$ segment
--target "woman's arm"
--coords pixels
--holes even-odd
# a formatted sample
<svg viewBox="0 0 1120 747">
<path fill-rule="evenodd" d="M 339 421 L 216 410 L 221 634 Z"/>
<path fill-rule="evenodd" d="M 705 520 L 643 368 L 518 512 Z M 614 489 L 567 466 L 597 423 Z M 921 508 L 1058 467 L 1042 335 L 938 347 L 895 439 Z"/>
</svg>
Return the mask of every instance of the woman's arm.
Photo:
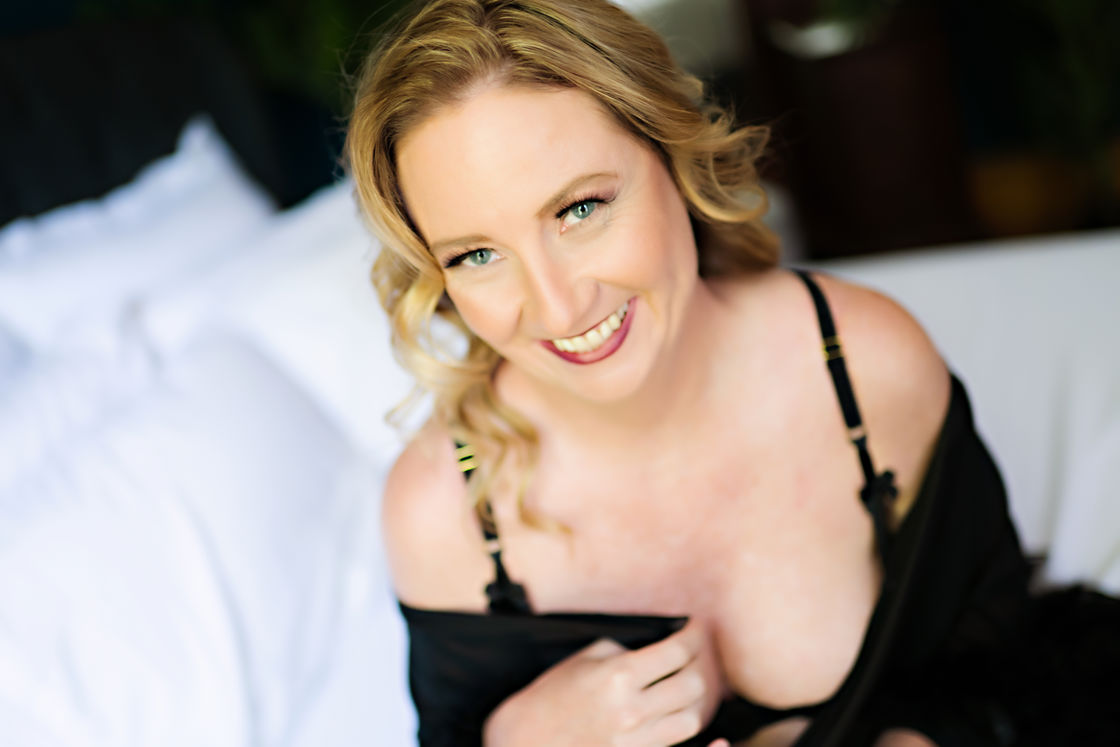
<svg viewBox="0 0 1120 747">
<path fill-rule="evenodd" d="M 453 442 L 442 427 L 430 423 L 416 434 L 397 459 L 386 481 L 381 506 L 381 526 L 384 546 L 395 590 L 400 600 L 411 607 L 481 612 L 486 610 L 486 598 L 483 591 L 494 570 L 484 546 L 478 520 L 470 506 L 466 483 L 457 467 Z"/>
</svg>

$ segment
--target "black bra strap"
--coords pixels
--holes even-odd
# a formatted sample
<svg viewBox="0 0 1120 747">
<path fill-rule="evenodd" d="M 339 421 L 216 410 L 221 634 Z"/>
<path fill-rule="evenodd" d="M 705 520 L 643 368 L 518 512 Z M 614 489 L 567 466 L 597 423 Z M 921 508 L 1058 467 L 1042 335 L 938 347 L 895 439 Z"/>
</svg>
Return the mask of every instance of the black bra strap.
<svg viewBox="0 0 1120 747">
<path fill-rule="evenodd" d="M 492 559 L 495 569 L 495 579 L 484 588 L 489 601 L 489 609 L 492 614 L 531 614 L 531 609 L 523 586 L 510 579 L 501 558 L 502 551 L 494 520 L 492 507 L 488 500 L 484 500 L 479 518 L 487 549 Z M 469 480 L 474 469 L 478 467 L 473 448 L 469 445 L 456 441 L 456 455 L 460 469 L 464 474 L 464 479 Z"/>
<path fill-rule="evenodd" d="M 861 501 L 872 517 L 879 549 L 885 560 L 890 536 L 887 526 L 887 512 L 889 505 L 897 495 L 893 472 L 889 470 L 877 474 L 867 447 L 867 437 L 845 364 L 842 346 L 826 298 L 818 285 L 806 271 L 795 270 L 810 292 L 817 314 L 822 337 L 824 358 L 831 376 L 850 439 L 857 450 L 860 464 L 864 477 L 864 485 L 860 492 Z"/>
<path fill-rule="evenodd" d="M 876 474 L 867 445 L 867 438 L 845 365 L 842 348 L 824 293 L 806 271 L 796 270 L 797 274 L 808 288 L 815 305 L 822 336 L 825 360 L 831 375 L 850 438 L 858 453 L 865 481 L 859 495 L 873 522 L 879 551 L 885 560 L 890 538 L 886 515 L 889 504 L 897 494 L 893 474 L 890 470 Z M 485 588 L 491 613 L 500 614 L 532 614 L 524 587 L 511 579 L 505 569 L 501 556 L 502 551 L 490 503 L 484 500 L 480 519 L 487 548 L 495 568 L 495 578 Z M 473 447 L 456 441 L 456 455 L 461 470 L 468 481 L 476 465 Z"/>
</svg>

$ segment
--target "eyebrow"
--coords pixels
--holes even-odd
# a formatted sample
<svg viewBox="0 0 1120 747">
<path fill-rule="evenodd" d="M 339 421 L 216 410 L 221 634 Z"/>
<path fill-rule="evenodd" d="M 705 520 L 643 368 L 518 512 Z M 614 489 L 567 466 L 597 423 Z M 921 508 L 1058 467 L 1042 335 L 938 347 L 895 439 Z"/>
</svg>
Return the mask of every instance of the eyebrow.
<svg viewBox="0 0 1120 747">
<path fill-rule="evenodd" d="M 490 239 L 484 235 L 478 234 L 473 234 L 456 238 L 443 240 L 436 242 L 429 247 L 429 251 L 433 256 L 437 256 L 442 251 L 453 246 L 469 244 L 482 244 L 491 243 Z"/>
<path fill-rule="evenodd" d="M 584 184 L 593 180 L 606 177 L 617 177 L 616 172 L 596 172 L 575 177 L 554 194 L 542 207 L 537 214 L 538 218 L 554 213 L 563 207 L 565 201 L 571 193 Z"/>
<path fill-rule="evenodd" d="M 537 215 L 538 219 L 554 213 L 563 207 L 565 201 L 571 193 L 584 184 L 597 179 L 607 177 L 618 177 L 616 172 L 596 172 L 578 176 L 568 182 L 543 204 Z M 429 246 L 430 253 L 434 256 L 438 255 L 441 251 L 454 246 L 470 244 L 483 244 L 492 242 L 490 238 L 481 234 L 473 234 L 454 238 L 441 240 L 433 243 Z"/>
</svg>

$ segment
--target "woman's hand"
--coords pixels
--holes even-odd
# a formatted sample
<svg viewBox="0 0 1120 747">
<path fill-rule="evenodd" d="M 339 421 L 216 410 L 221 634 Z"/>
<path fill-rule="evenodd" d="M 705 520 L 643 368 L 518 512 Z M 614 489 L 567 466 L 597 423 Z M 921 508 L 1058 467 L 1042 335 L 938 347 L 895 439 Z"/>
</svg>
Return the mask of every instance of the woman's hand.
<svg viewBox="0 0 1120 747">
<path fill-rule="evenodd" d="M 488 747 L 518 747 L 522 745 L 610 745 L 620 747 L 665 747 L 697 735 L 711 719 L 725 691 L 722 675 L 711 639 L 703 624 L 693 618 L 682 630 L 658 642 L 632 652 L 612 640 L 602 639 L 548 669 L 532 683 L 503 702 L 485 723 L 484 742 Z"/>
</svg>

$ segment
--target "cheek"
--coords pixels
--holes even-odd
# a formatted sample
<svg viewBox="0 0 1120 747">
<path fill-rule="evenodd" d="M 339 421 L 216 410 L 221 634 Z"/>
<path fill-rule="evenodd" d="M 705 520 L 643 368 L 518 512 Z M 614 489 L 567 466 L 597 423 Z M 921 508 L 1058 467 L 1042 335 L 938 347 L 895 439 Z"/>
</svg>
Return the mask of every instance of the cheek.
<svg viewBox="0 0 1120 747">
<path fill-rule="evenodd" d="M 502 296 L 491 293 L 480 292 L 476 289 L 467 290 L 461 289 L 457 291 L 449 287 L 448 294 L 460 316 L 473 333 L 491 346 L 497 348 L 509 340 L 516 328 L 517 311 L 513 306 L 495 303 L 494 299 Z"/>
<path fill-rule="evenodd" d="M 697 274 L 697 260 L 695 242 L 686 211 L 677 211 L 672 204 L 647 212 L 646 217 L 632 222 L 628 229 L 621 232 L 625 237 L 625 243 L 614 256 L 618 258 L 617 266 L 636 282 L 643 284 L 660 284 Z M 649 218 L 651 214 L 658 217 Z"/>
<path fill-rule="evenodd" d="M 663 222 L 659 235 L 661 250 L 663 252 L 667 271 L 672 273 L 678 279 L 684 281 L 698 277 L 698 255 L 695 236 L 687 211 L 682 207 L 679 213 L 675 212 L 670 218 Z"/>
</svg>

